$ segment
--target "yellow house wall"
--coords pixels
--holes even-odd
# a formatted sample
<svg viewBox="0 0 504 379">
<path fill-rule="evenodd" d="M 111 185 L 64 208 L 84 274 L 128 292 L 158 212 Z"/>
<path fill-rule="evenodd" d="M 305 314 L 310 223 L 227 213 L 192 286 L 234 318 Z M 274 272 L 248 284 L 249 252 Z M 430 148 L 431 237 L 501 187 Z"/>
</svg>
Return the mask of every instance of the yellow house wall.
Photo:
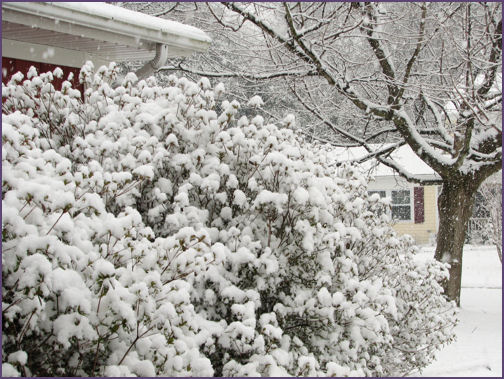
<svg viewBox="0 0 504 379">
<path fill-rule="evenodd" d="M 392 227 L 400 234 L 408 234 L 412 236 L 417 244 L 427 244 L 433 240 L 437 231 L 438 224 L 437 217 L 438 219 L 437 210 L 437 186 L 426 186 L 424 189 L 424 223 L 415 224 L 414 221 L 410 222 L 403 222 L 397 223 Z"/>
</svg>

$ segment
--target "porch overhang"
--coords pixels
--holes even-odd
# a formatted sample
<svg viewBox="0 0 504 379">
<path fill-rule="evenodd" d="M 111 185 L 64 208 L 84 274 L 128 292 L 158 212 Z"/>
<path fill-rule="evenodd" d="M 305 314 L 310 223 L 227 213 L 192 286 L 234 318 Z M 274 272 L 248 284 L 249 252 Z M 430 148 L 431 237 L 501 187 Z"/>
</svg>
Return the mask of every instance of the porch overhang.
<svg viewBox="0 0 504 379">
<path fill-rule="evenodd" d="M 91 59 L 100 63 L 114 61 L 139 60 L 146 61 L 154 58 L 157 44 L 167 45 L 169 57 L 186 56 L 196 52 L 202 52 L 207 49 L 211 41 L 210 37 L 202 31 L 194 27 L 129 10 L 108 4 L 102 3 L 38 2 L 2 2 L 2 34 L 3 50 L 2 55 L 14 58 L 64 64 L 58 59 L 66 55 L 75 67 L 82 65 L 82 59 Z"/>
</svg>

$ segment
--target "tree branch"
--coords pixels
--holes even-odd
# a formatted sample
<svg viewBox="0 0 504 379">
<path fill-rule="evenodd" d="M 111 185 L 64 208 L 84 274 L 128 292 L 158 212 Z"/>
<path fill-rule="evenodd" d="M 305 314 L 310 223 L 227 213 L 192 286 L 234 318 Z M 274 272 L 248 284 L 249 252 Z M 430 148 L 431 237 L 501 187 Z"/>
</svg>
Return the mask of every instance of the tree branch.
<svg viewBox="0 0 504 379">
<path fill-rule="evenodd" d="M 375 31 L 373 24 L 377 24 L 377 19 L 375 5 L 369 2 L 366 6 L 366 12 L 370 21 L 362 26 L 362 29 L 366 31 L 367 36 L 367 40 L 380 64 L 382 72 L 387 80 L 387 85 L 388 95 L 387 104 L 392 105 L 397 101 L 399 92 L 397 86 L 393 84 L 395 81 L 395 71 L 389 59 L 389 55 L 385 53 L 385 49 L 377 38 L 373 37 Z"/>
<path fill-rule="evenodd" d="M 395 101 L 397 103 L 402 97 L 410 76 L 412 68 L 420 52 L 422 47 L 425 34 L 425 22 L 427 11 L 427 7 L 425 3 L 421 3 L 422 12 L 419 30 L 419 35 L 415 50 L 407 63 L 405 73 L 402 82 L 402 84 Z"/>
<path fill-rule="evenodd" d="M 490 53 L 489 62 L 494 63 L 490 69 L 485 72 L 485 81 L 483 85 L 477 90 L 477 94 L 480 96 L 486 95 L 490 90 L 494 84 L 496 76 L 498 65 L 496 64 L 502 56 L 502 18 L 498 23 L 494 33 L 494 39 Z"/>
<path fill-rule="evenodd" d="M 158 69 L 158 71 L 181 71 L 193 74 L 207 77 L 224 78 L 244 78 L 254 80 L 264 80 L 282 77 L 310 77 L 319 75 L 314 71 L 291 71 L 279 72 L 263 74 L 252 74 L 245 72 L 209 72 L 183 67 L 181 63 L 176 66 L 164 66 Z"/>
<path fill-rule="evenodd" d="M 167 10 L 162 11 L 154 14 L 152 14 L 152 16 L 159 17 L 167 14 L 171 12 L 177 8 L 179 4 L 179 2 L 176 2 L 175 5 Z"/>
</svg>

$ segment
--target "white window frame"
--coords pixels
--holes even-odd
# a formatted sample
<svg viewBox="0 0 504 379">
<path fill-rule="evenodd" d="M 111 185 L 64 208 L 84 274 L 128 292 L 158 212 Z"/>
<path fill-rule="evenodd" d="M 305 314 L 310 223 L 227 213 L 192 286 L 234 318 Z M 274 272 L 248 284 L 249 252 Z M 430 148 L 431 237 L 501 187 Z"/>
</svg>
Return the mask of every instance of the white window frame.
<svg viewBox="0 0 504 379">
<path fill-rule="evenodd" d="M 390 207 L 387 212 L 391 219 L 395 223 L 410 223 L 414 221 L 414 211 L 415 213 L 414 204 L 414 196 L 412 188 L 404 188 L 382 189 L 376 189 L 368 189 L 368 195 L 371 191 L 372 193 L 381 192 L 385 192 L 385 198 L 389 199 L 390 203 Z M 410 208 L 410 218 L 406 220 L 392 219 L 392 208 L 395 204 L 392 204 L 392 191 L 409 191 L 410 197 L 409 195 L 410 200 L 409 204 Z M 399 206 L 405 206 L 408 204 L 396 204 Z"/>
</svg>

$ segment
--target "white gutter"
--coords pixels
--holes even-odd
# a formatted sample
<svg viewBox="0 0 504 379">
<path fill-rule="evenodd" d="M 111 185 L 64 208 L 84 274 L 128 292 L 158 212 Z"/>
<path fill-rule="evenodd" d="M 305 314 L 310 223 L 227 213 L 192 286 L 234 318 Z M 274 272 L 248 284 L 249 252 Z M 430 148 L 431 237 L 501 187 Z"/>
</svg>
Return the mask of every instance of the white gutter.
<svg viewBox="0 0 504 379">
<path fill-rule="evenodd" d="M 67 2 L 2 2 L 2 19 L 6 21 L 79 36 L 141 48 L 151 50 L 159 43 L 169 45 L 178 56 L 188 55 L 194 52 L 205 52 L 211 41 L 210 37 L 202 31 L 194 27 L 129 10 L 119 7 L 103 3 Z"/>
</svg>

